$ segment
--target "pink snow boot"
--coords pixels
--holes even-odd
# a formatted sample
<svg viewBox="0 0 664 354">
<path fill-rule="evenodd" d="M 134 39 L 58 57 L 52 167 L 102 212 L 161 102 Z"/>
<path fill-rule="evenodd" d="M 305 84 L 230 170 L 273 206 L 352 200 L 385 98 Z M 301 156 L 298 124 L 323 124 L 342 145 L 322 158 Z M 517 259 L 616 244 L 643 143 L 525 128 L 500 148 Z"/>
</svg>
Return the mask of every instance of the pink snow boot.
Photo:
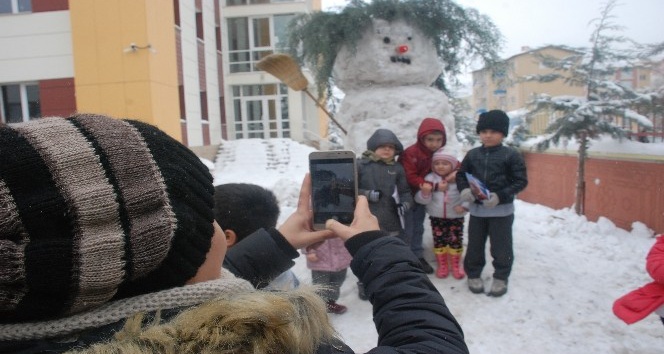
<svg viewBox="0 0 664 354">
<path fill-rule="evenodd" d="M 452 267 L 453 277 L 456 279 L 461 279 L 465 277 L 465 273 L 460 263 L 461 255 L 459 254 L 452 254 L 451 257 Z"/>
<path fill-rule="evenodd" d="M 440 253 L 436 253 L 436 258 L 438 266 L 437 270 L 436 271 L 436 277 L 439 278 L 444 278 L 448 277 L 449 273 L 448 262 L 448 258 L 447 249 L 442 249 L 444 250 Z"/>
</svg>

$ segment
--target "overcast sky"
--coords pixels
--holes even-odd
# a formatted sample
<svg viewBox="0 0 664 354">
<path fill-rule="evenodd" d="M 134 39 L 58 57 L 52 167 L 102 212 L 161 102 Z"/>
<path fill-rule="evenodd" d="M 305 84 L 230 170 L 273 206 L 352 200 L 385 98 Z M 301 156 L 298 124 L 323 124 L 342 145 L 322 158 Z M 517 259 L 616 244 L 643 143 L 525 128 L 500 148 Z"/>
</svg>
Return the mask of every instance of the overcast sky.
<svg viewBox="0 0 664 354">
<path fill-rule="evenodd" d="M 500 30 L 506 41 L 500 56 L 506 58 L 519 53 L 522 46 L 538 47 L 550 44 L 557 44 L 573 46 L 589 46 L 589 40 L 593 27 L 589 22 L 600 15 L 600 10 L 607 0 L 456 0 L 462 6 L 475 8 L 481 13 L 489 16 Z M 625 27 L 624 35 L 640 43 L 652 43 L 664 41 L 664 0 L 619 0 L 617 8 L 613 13 L 617 24 Z M 347 0 L 322 0 L 323 10 L 327 10 L 332 6 L 346 5 Z"/>
</svg>

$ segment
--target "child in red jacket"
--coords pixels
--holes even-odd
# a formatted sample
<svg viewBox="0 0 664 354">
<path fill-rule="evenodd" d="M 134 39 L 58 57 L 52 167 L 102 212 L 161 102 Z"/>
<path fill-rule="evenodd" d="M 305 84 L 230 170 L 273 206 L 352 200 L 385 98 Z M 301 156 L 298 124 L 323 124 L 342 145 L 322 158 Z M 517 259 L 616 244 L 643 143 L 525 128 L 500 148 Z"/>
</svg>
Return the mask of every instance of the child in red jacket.
<svg viewBox="0 0 664 354">
<path fill-rule="evenodd" d="M 614 302 L 613 309 L 614 314 L 628 324 L 632 324 L 641 320 L 653 312 L 657 313 L 664 324 L 664 234 L 658 236 L 655 243 L 649 252 L 646 258 L 646 269 L 654 281 L 628 293 Z"/>
<path fill-rule="evenodd" d="M 444 125 L 439 119 L 433 118 L 425 118 L 421 123 L 418 129 L 417 138 L 417 142 L 406 149 L 401 155 L 398 161 L 402 164 L 406 173 L 406 179 L 414 196 L 423 184 L 431 184 L 425 180 L 425 176 L 431 171 L 431 166 L 433 153 L 442 147 L 446 145 L 446 133 Z M 405 242 L 410 245 L 412 251 L 418 258 L 425 273 L 432 274 L 433 270 L 424 257 L 423 252 L 422 241 L 424 230 L 424 222 L 426 215 L 425 205 L 416 203 L 404 214 L 405 228 Z M 441 185 L 437 191 L 445 191 L 447 187 Z"/>
</svg>

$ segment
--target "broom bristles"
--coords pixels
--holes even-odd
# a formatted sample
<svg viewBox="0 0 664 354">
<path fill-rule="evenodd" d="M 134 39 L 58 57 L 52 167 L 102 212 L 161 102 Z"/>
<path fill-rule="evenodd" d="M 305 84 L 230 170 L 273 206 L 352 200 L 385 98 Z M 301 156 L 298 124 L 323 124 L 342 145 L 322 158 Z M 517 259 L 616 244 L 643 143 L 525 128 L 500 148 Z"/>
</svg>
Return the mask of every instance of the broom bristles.
<svg viewBox="0 0 664 354">
<path fill-rule="evenodd" d="M 307 88 L 308 82 L 306 78 L 301 71 L 299 66 L 295 60 L 289 55 L 281 53 L 274 53 L 263 58 L 255 65 L 259 69 L 268 72 L 280 80 L 290 88 L 297 91 L 301 91 Z"/>
</svg>

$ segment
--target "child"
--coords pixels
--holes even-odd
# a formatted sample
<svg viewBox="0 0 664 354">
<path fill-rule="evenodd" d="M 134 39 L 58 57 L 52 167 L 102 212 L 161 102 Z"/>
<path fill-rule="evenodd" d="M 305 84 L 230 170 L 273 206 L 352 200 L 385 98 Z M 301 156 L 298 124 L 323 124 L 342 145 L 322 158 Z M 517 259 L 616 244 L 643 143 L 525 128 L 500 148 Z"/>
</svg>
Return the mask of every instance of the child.
<svg viewBox="0 0 664 354">
<path fill-rule="evenodd" d="M 514 199 L 516 194 L 525 188 L 528 182 L 525 163 L 522 157 L 516 150 L 502 145 L 503 139 L 508 135 L 509 119 L 505 112 L 496 109 L 480 114 L 476 129 L 483 146 L 469 150 L 463 160 L 457 176 L 457 186 L 461 193 L 462 201 L 471 202 L 468 230 L 468 246 L 463 265 L 468 276 L 468 286 L 472 293 L 484 293 L 484 287 L 481 275 L 485 262 L 485 243 L 490 237 L 490 253 L 493 258 L 494 274 L 489 296 L 503 296 L 507 291 L 507 285 L 514 258 L 512 246 L 512 226 L 514 219 Z M 488 189 L 490 194 L 486 196 L 477 193 L 477 189 L 471 187 L 465 173 L 471 174 L 482 182 Z"/>
<path fill-rule="evenodd" d="M 614 314 L 628 324 L 632 324 L 643 319 L 654 312 L 659 316 L 663 324 L 664 322 L 664 234 L 658 236 L 655 243 L 650 250 L 646 258 L 646 270 L 653 279 L 653 281 L 639 288 L 628 293 L 614 302 L 613 309 Z"/>
<path fill-rule="evenodd" d="M 463 250 L 464 215 L 467 211 L 468 203 L 461 202 L 455 179 L 459 162 L 456 157 L 440 149 L 432 156 L 432 171 L 424 178 L 433 185 L 425 184 L 415 196 L 415 201 L 426 206 L 426 210 L 430 217 L 432 233 L 434 242 L 434 251 L 438 265 L 436 276 L 440 278 L 445 278 L 449 275 L 448 260 L 448 254 L 451 261 L 453 276 L 457 279 L 462 279 L 465 274 L 459 263 Z M 433 191 L 440 184 L 447 185 L 447 189 L 443 191 Z"/>
<path fill-rule="evenodd" d="M 255 184 L 239 183 L 228 183 L 215 186 L 214 201 L 215 199 L 214 217 L 224 232 L 228 248 L 232 247 L 257 230 L 275 228 L 277 223 L 280 212 L 278 201 L 273 192 Z M 276 290 L 282 290 L 293 289 L 299 285 L 298 279 L 291 270 L 287 270 L 267 284 L 267 289 Z"/>
<path fill-rule="evenodd" d="M 405 172 L 402 165 L 396 163 L 395 157 L 403 152 L 403 146 L 394 133 L 387 129 L 377 129 L 367 141 L 367 148 L 358 163 L 358 193 L 366 196 L 370 203 L 369 206 L 371 211 L 378 219 L 381 230 L 386 231 L 393 236 L 397 236 L 403 239 L 403 232 L 402 217 L 414 202 L 406 179 Z M 367 300 L 364 290 L 364 285 L 358 281 L 359 298 Z"/>
<path fill-rule="evenodd" d="M 367 141 L 367 148 L 358 163 L 358 193 L 366 196 L 370 203 L 370 211 L 378 218 L 381 230 L 386 231 L 391 235 L 403 237 L 403 227 L 400 220 L 399 209 L 405 211 L 409 209 L 413 201 L 403 167 L 402 165 L 396 163 L 395 157 L 403 152 L 403 146 L 394 133 L 387 129 L 377 129 Z"/>
<path fill-rule="evenodd" d="M 320 296 L 325 300 L 327 307 L 327 312 L 337 314 L 342 314 L 347 311 L 347 307 L 336 302 L 340 296 L 340 288 L 345 280 L 348 268 L 352 259 L 344 244 L 343 240 L 339 238 L 327 239 L 323 244 L 318 247 L 312 247 L 304 250 L 307 260 L 307 266 L 312 272 L 312 284 L 323 285 Z"/>
<path fill-rule="evenodd" d="M 413 195 L 425 184 L 429 183 L 423 179 L 431 170 L 431 158 L 434 152 L 446 145 L 446 134 L 445 127 L 439 119 L 431 118 L 425 118 L 421 123 L 418 129 L 417 138 L 417 142 L 406 149 L 399 159 L 405 170 L 407 181 L 410 187 Z M 424 230 L 424 221 L 426 214 L 425 208 L 422 204 L 415 203 L 408 212 L 405 213 L 405 242 L 410 245 L 412 251 L 418 258 L 425 273 L 429 274 L 433 274 L 433 269 L 426 260 L 423 255 L 422 239 Z M 445 186 L 439 186 L 438 191 L 444 191 Z"/>
</svg>

